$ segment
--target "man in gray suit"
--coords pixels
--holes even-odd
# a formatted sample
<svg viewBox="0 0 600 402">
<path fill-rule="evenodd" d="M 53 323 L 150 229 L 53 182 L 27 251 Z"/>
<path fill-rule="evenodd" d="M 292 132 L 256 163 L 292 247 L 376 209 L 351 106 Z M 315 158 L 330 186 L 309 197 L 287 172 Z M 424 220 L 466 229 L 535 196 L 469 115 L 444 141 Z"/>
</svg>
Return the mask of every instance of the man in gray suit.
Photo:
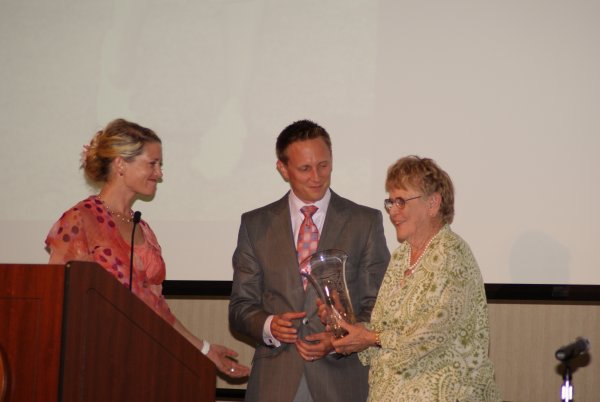
<svg viewBox="0 0 600 402">
<path fill-rule="evenodd" d="M 233 330 L 250 337 L 257 342 L 252 369 L 246 392 L 246 401 L 267 402 L 337 402 L 365 401 L 368 393 L 368 368 L 362 366 L 356 354 L 341 356 L 334 353 L 331 343 L 331 334 L 326 332 L 317 315 L 316 294 L 310 285 L 305 290 L 300 273 L 296 247 L 300 226 L 306 223 L 306 216 L 299 210 L 306 205 L 316 206 L 311 224 L 318 229 L 318 250 L 337 249 L 347 252 L 346 279 L 357 321 L 368 321 L 390 257 L 383 231 L 381 211 L 361 206 L 339 196 L 329 188 L 332 168 L 331 142 L 328 133 L 317 124 L 304 119 L 290 125 L 278 136 L 276 146 L 278 171 L 290 185 L 291 191 L 278 201 L 242 215 L 237 247 L 233 256 L 234 277 L 229 309 L 229 322 Z"/>
</svg>

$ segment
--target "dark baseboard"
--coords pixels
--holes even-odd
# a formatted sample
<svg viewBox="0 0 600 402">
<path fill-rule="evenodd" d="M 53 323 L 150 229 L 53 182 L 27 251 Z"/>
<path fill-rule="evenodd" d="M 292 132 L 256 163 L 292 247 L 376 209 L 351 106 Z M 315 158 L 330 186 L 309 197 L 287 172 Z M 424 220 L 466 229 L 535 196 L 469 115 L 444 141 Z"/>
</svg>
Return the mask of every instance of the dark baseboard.
<svg viewBox="0 0 600 402">
<path fill-rule="evenodd" d="M 600 285 L 572 285 L 550 284 L 494 284 L 485 284 L 487 298 L 489 303 L 522 302 L 555 303 L 566 304 L 575 303 L 600 304 Z M 232 281 L 227 281 L 166 280 L 163 284 L 163 292 L 166 297 L 173 298 L 197 297 L 204 298 L 227 298 L 231 295 Z"/>
<path fill-rule="evenodd" d="M 577 285 L 543 284 L 486 284 L 485 286 L 488 303 L 521 302 L 533 302 L 553 304 L 553 303 L 564 304 L 578 304 L 582 303 L 591 304 L 600 304 L 600 285 Z"/>
<path fill-rule="evenodd" d="M 216 399 L 220 401 L 243 401 L 245 396 L 245 389 L 236 389 L 220 388 L 216 388 Z"/>
</svg>

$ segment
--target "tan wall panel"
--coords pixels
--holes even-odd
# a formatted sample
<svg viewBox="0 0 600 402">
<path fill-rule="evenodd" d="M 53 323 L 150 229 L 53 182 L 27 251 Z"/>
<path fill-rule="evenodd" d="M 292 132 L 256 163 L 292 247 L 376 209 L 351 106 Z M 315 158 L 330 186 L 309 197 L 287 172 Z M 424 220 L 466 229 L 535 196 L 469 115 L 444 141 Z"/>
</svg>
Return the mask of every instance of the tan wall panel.
<svg viewBox="0 0 600 402">
<path fill-rule="evenodd" d="M 579 336 L 583 336 L 590 340 L 590 356 L 584 356 L 579 360 L 587 361 L 587 366 L 576 368 L 573 374 L 574 400 L 578 402 L 600 401 L 600 358 L 593 359 L 594 350 L 600 348 L 600 306 L 587 305 L 497 304 L 489 304 L 491 336 L 490 355 L 495 365 L 497 382 L 505 400 L 535 402 L 540 401 L 560 401 L 560 389 L 563 382 L 562 374 L 557 371 L 561 363 L 554 357 L 556 349 L 573 341 Z"/>
<path fill-rule="evenodd" d="M 590 339 L 592 356 L 596 347 L 600 347 L 600 306 L 588 305 L 497 304 L 489 304 L 491 336 L 491 346 L 490 355 L 495 365 L 497 382 L 505 400 L 517 402 L 535 402 L 560 401 L 560 388 L 562 384 L 562 375 L 558 373 L 559 362 L 555 359 L 554 354 L 559 347 L 575 340 L 576 336 L 584 336 Z M 212 342 L 221 343 L 240 352 L 239 361 L 244 364 L 250 365 L 253 353 L 253 346 L 233 337 L 228 328 L 227 310 L 228 299 L 168 299 L 169 304 L 176 315 L 193 333 Z M 590 356 L 587 366 L 578 368 L 574 371 L 573 380 L 576 402 L 598 401 L 600 393 L 600 364 Z M 232 382 L 223 378 L 217 378 L 217 388 L 245 388 L 245 382 Z"/>
<path fill-rule="evenodd" d="M 193 333 L 203 339 L 207 339 L 209 342 L 221 344 L 235 350 L 239 353 L 238 360 L 241 363 L 250 366 L 254 350 L 249 340 L 246 344 L 239 338 L 236 339 L 229 330 L 228 323 L 228 299 L 168 299 L 168 303 L 173 312 L 186 327 Z M 217 388 L 241 388 L 245 389 L 247 381 L 231 380 L 221 375 L 217 375 Z"/>
</svg>

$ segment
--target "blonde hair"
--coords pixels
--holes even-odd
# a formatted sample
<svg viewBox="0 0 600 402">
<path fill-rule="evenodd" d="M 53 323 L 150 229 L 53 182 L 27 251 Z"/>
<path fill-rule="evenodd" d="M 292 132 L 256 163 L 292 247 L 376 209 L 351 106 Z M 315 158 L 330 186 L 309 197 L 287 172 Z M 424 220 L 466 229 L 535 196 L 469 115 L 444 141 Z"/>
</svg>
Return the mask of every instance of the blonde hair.
<svg viewBox="0 0 600 402">
<path fill-rule="evenodd" d="M 81 168 L 83 168 L 86 176 L 91 180 L 95 182 L 107 182 L 110 172 L 110 166 L 113 160 L 118 157 L 122 157 L 125 161 L 130 161 L 143 152 L 143 146 L 147 143 L 156 142 L 161 143 L 160 138 L 152 130 L 122 119 L 117 119 L 112 121 L 102 130 L 96 133 L 88 145 L 84 147 Z"/>
<path fill-rule="evenodd" d="M 439 193 L 441 197 L 441 201 L 439 213 L 443 224 L 451 224 L 454 217 L 454 189 L 453 184 L 448 174 L 443 170 L 431 159 L 412 155 L 401 158 L 388 168 L 387 176 L 385 186 L 387 192 L 393 189 L 401 189 L 406 190 L 408 186 L 418 189 L 426 196 L 430 196 L 434 193 Z"/>
</svg>

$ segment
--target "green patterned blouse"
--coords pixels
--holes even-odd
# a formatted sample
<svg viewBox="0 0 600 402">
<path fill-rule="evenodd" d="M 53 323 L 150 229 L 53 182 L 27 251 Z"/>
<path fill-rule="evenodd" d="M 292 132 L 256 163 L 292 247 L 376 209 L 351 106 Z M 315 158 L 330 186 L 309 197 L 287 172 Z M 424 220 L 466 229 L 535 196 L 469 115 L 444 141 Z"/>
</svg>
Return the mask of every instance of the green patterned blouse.
<svg viewBox="0 0 600 402">
<path fill-rule="evenodd" d="M 369 380 L 370 389 L 369 401 L 376 402 L 392 401 L 429 402 L 501 401 L 495 385 L 493 366 L 488 357 L 489 334 L 486 297 L 481 274 L 475 259 L 467 243 L 446 225 L 435 236 L 417 264 L 412 275 L 404 278 L 404 272 L 409 266 L 410 246 L 404 242 L 394 252 L 384 279 L 373 311 L 369 328 L 380 332 L 381 348 L 370 347 L 359 354 L 362 364 L 370 365 Z"/>
</svg>

